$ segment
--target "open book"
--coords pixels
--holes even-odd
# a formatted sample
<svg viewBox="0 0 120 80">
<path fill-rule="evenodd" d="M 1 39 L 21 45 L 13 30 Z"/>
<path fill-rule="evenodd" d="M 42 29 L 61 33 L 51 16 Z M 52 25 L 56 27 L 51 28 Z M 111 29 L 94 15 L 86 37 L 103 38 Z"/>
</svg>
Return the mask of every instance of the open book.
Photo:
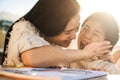
<svg viewBox="0 0 120 80">
<path fill-rule="evenodd" d="M 2 68 L 4 69 L 0 69 L 0 75 L 10 75 L 11 73 L 15 75 L 12 75 L 13 77 L 17 75 L 19 75 L 18 78 L 21 74 L 22 75 L 26 76 L 26 78 L 31 76 L 34 77 L 55 77 L 56 79 L 57 80 L 57 78 L 61 79 L 62 80 L 81 80 L 86 79 L 93 78 L 101 76 L 106 76 L 107 74 L 106 72 L 100 71 L 87 70 L 79 69 L 67 69 L 69 68 L 61 69 L 46 68 Z"/>
</svg>

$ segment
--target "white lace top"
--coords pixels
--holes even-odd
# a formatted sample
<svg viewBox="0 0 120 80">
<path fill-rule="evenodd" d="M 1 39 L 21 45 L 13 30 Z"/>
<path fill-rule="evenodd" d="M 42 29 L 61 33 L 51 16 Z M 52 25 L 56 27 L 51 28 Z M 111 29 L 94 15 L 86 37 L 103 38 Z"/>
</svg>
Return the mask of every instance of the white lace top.
<svg viewBox="0 0 120 80">
<path fill-rule="evenodd" d="M 10 39 L 8 44 L 7 57 L 4 62 L 3 65 L 10 66 L 19 67 L 23 67 L 24 65 L 20 59 L 20 53 L 22 53 L 22 52 L 30 49 L 36 47 L 40 47 L 46 45 L 51 45 L 41 37 L 40 37 L 39 33 L 36 29 L 29 21 L 24 21 L 26 20 L 22 19 L 21 20 L 13 25 L 13 28 L 10 34 L 10 36 L 11 34 Z"/>
</svg>

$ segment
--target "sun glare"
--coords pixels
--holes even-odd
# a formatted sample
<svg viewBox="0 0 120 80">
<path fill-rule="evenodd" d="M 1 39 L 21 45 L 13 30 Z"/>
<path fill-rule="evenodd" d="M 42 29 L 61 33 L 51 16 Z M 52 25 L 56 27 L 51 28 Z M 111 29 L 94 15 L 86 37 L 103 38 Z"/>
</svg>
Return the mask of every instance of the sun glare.
<svg viewBox="0 0 120 80">
<path fill-rule="evenodd" d="M 76 0 L 80 3 L 81 9 L 81 15 L 82 21 L 84 19 L 90 14 L 97 11 L 102 11 L 107 12 L 111 14 L 115 17 L 118 22 L 119 26 L 120 24 L 120 11 L 118 9 L 120 6 L 118 1 L 120 0 Z"/>
<path fill-rule="evenodd" d="M 120 0 L 77 0 L 79 3 L 81 7 L 80 16 L 81 14 L 81 23 L 85 20 L 83 19 L 87 19 L 85 18 L 90 15 L 92 13 L 97 11 L 101 11 L 109 13 L 114 16 L 117 21 L 119 26 L 119 31 L 120 29 L 120 13 L 119 6 L 120 8 L 119 1 Z M 119 49 L 120 47 L 120 40 L 119 38 L 118 42 L 114 48 L 115 51 Z M 120 37 L 120 32 L 119 35 Z"/>
</svg>

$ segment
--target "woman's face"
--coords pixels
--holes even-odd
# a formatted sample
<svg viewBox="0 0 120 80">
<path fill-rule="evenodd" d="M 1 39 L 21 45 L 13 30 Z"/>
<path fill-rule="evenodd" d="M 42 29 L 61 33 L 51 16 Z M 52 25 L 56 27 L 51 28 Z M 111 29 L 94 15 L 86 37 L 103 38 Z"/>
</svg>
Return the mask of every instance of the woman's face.
<svg viewBox="0 0 120 80">
<path fill-rule="evenodd" d="M 92 42 L 99 41 L 103 41 L 104 39 L 104 35 L 105 37 L 102 25 L 98 22 L 94 20 L 87 20 L 82 27 L 78 37 L 78 49 L 82 49 L 88 44 Z"/>
<path fill-rule="evenodd" d="M 79 29 L 80 19 L 80 15 L 78 14 L 74 16 L 68 23 L 64 31 L 60 34 L 56 36 L 52 37 L 48 37 L 47 40 L 51 43 L 56 44 L 63 47 L 68 47 L 70 44 L 72 40 L 76 38 L 76 31 L 77 33 Z"/>
</svg>

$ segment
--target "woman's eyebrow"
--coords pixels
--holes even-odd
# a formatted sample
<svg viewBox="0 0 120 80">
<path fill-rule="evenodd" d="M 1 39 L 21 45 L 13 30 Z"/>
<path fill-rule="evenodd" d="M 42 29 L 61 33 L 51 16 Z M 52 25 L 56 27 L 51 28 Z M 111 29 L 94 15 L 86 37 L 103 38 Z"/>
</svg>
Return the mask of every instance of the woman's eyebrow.
<svg viewBox="0 0 120 80">
<path fill-rule="evenodd" d="M 70 32 L 79 28 L 79 26 L 73 29 L 65 30 L 65 32 Z"/>
<path fill-rule="evenodd" d="M 75 30 L 73 29 L 68 29 L 70 30 L 65 30 L 65 32 L 69 32 Z"/>
</svg>

